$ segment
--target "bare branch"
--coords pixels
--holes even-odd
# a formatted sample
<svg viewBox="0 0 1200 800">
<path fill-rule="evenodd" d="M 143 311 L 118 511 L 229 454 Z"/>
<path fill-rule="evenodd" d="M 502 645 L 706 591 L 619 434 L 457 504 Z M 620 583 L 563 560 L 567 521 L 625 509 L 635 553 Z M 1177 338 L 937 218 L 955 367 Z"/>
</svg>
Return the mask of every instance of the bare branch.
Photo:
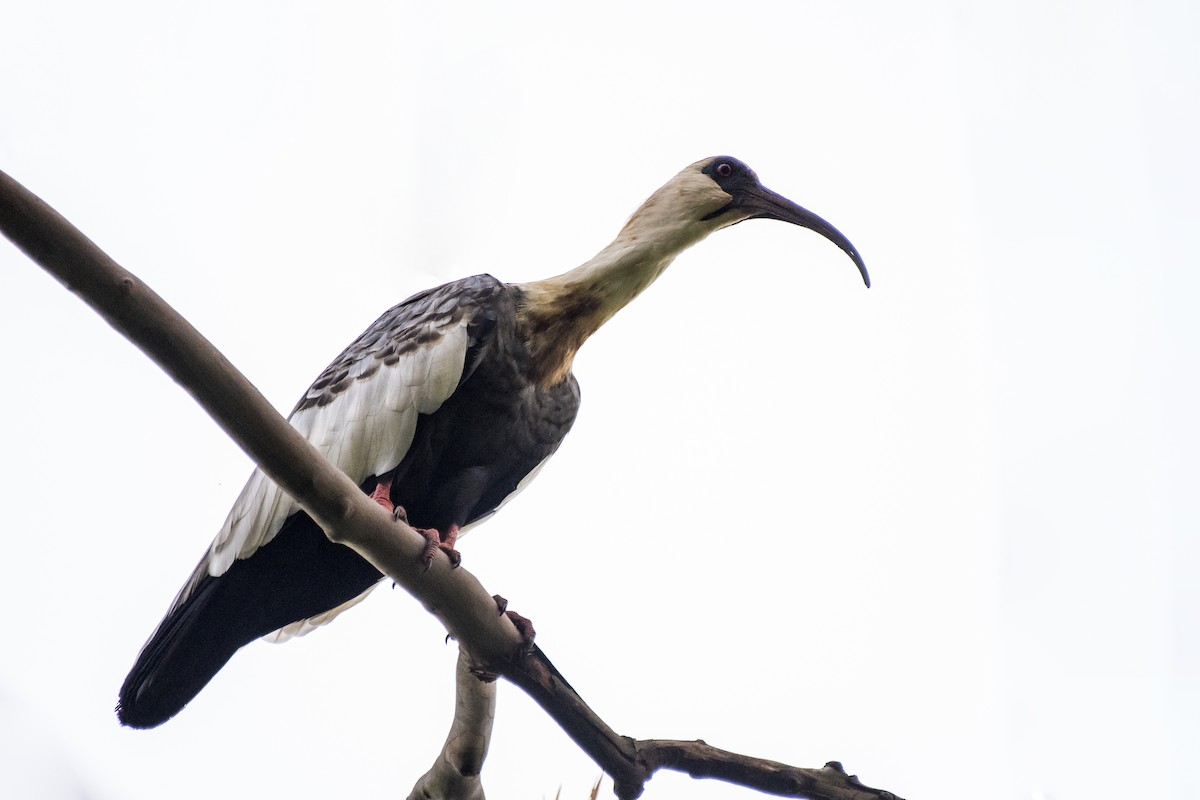
<svg viewBox="0 0 1200 800">
<path fill-rule="evenodd" d="M 822 769 L 800 768 L 772 761 L 745 756 L 716 748 L 702 741 L 642 740 L 636 743 L 638 757 L 652 771 L 663 768 L 684 772 L 695 778 L 714 778 L 782 796 L 809 798 L 813 800 L 901 800 L 890 792 L 870 788 L 862 784 L 855 775 L 847 775 L 840 762 L 830 761 Z"/>
<path fill-rule="evenodd" d="M 18 247 L 80 297 L 176 380 L 269 476 L 298 501 L 333 541 L 348 545 L 419 600 L 461 644 L 458 672 L 459 709 L 442 757 L 462 780 L 455 785 L 438 764 L 414 787 L 414 797 L 437 797 L 435 785 L 449 797 L 483 797 L 477 774 L 486 754 L 495 690 L 468 676 L 470 671 L 500 674 L 523 689 L 614 779 L 616 795 L 625 800 L 639 797 L 652 773 L 660 768 L 677 769 L 699 777 L 714 777 L 776 794 L 820 800 L 893 800 L 892 794 L 865 787 L 833 761 L 820 770 L 801 769 L 718 750 L 700 742 L 637 740 L 617 734 L 590 709 L 537 647 L 528 652 L 511 620 L 498 613 L 495 600 L 465 568 L 452 569 L 446 557 L 436 557 L 427 573 L 418 560 L 426 542 L 414 530 L 393 518 L 322 457 L 209 342 L 147 286 L 116 263 L 48 205 L 0 171 L 0 228 Z M 430 794 L 415 794 L 428 786 Z"/>
<path fill-rule="evenodd" d="M 489 745 L 495 712 L 496 694 L 496 682 L 480 680 L 466 650 L 460 647 L 456 670 L 456 703 L 454 717 L 449 734 L 440 754 L 429 771 L 419 779 L 407 800 L 483 800 L 484 794 L 480 774 Z"/>
</svg>

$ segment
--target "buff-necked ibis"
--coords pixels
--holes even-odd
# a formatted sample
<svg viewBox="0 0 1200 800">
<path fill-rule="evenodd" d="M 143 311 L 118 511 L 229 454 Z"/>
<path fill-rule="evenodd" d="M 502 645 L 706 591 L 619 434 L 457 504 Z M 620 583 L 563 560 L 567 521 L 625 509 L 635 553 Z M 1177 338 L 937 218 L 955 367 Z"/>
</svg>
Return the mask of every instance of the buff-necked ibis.
<svg viewBox="0 0 1200 800">
<path fill-rule="evenodd" d="M 324 370 L 291 413 L 289 421 L 332 462 L 384 505 L 392 505 L 429 538 L 428 558 L 443 548 L 453 559 L 456 537 L 494 513 L 527 482 L 556 450 L 575 419 L 581 395 L 571 365 L 580 346 L 610 318 L 654 281 L 677 255 L 715 231 L 755 217 L 775 219 L 812 229 L 838 245 L 853 261 L 869 287 L 868 271 L 854 246 L 828 222 L 762 186 L 754 172 L 736 158 L 716 156 L 691 164 L 649 197 L 606 248 L 585 264 L 555 277 L 524 284 L 506 284 L 488 275 L 477 275 L 421 292 L 387 311 Z M 347 547 L 331 543 L 310 518 L 261 471 L 254 471 L 214 541 L 140 653 L 119 694 L 118 716 L 126 726 L 157 726 L 184 708 L 240 647 L 263 636 L 279 640 L 309 631 L 358 601 L 381 580 L 381 573 Z"/>
</svg>

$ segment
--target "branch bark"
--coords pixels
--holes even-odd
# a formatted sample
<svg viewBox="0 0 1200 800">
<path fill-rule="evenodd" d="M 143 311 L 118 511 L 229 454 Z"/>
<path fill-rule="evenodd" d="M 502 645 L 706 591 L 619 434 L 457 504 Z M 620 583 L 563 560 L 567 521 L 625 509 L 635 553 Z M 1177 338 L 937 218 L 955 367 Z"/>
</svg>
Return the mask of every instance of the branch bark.
<svg viewBox="0 0 1200 800">
<path fill-rule="evenodd" d="M 138 278 L 122 268 L 57 212 L 9 176 L 0 171 L 0 228 L 17 246 L 83 300 L 179 383 L 253 460 L 319 523 L 331 540 L 351 547 L 421 602 L 460 643 L 458 709 L 439 763 L 416 784 L 413 797 L 482 798 L 478 772 L 486 752 L 494 706 L 494 687 L 475 678 L 481 671 L 501 675 L 526 691 L 614 780 L 617 795 L 625 800 L 639 797 L 651 775 L 659 768 L 677 769 L 699 777 L 712 777 L 777 794 L 821 800 L 897 799 L 890 793 L 865 787 L 833 761 L 821 769 L 802 769 L 722 751 L 698 741 L 637 740 L 617 734 L 592 711 L 538 648 L 527 649 L 510 619 L 498 613 L 494 597 L 464 568 L 451 569 L 448 559 L 438 555 L 427 572 L 418 561 L 425 539 L 370 500 L 349 478 L 331 466 L 204 337 Z M 447 793 L 417 795 L 425 787 Z"/>
<path fill-rule="evenodd" d="M 481 680 L 474 672 L 475 668 L 467 651 L 460 646 L 455 675 L 456 681 L 456 707 L 451 728 L 441 752 L 428 772 L 419 779 L 407 800 L 485 800 L 480 773 L 488 750 L 494 720 L 496 700 L 496 685 L 494 681 Z"/>
</svg>

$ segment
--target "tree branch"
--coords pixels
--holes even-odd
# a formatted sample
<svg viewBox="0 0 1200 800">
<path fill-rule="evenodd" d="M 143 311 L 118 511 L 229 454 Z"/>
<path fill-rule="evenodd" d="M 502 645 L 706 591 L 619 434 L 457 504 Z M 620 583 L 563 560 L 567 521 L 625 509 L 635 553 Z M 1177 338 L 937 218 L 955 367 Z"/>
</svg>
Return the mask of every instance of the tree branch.
<svg viewBox="0 0 1200 800">
<path fill-rule="evenodd" d="M 782 796 L 808 798 L 815 800 L 900 800 L 893 793 L 864 786 L 855 775 L 848 775 L 838 761 L 828 762 L 822 769 L 798 768 L 777 762 L 740 755 L 711 746 L 701 740 L 690 741 L 668 740 L 641 740 L 636 743 L 638 757 L 652 771 L 663 768 L 684 772 L 694 778 L 714 778 Z"/>
<path fill-rule="evenodd" d="M 452 569 L 446 557 L 436 557 L 427 572 L 419 562 L 425 539 L 403 523 L 397 521 L 324 459 L 208 341 L 146 285 L 116 263 L 48 205 L 0 171 L 0 228 L 19 248 L 81 298 L 180 384 L 257 464 L 307 511 L 333 541 L 348 545 L 420 601 L 460 643 L 458 708 L 442 757 L 414 788 L 414 797 L 439 797 L 417 792 L 436 787 L 447 797 L 482 798 L 478 772 L 486 752 L 494 706 L 494 688 L 469 675 L 484 672 L 500 674 L 523 689 L 614 779 L 617 795 L 625 800 L 638 797 L 652 773 L 661 768 L 681 770 L 697 777 L 713 777 L 778 794 L 822 800 L 894 800 L 894 795 L 865 787 L 833 761 L 820 770 L 796 768 L 722 751 L 700 742 L 636 740 L 616 734 L 590 709 L 537 647 L 527 651 L 512 621 L 498 613 L 495 600 L 465 568 Z M 443 760 L 459 774 L 454 780 L 438 764 Z"/>
<path fill-rule="evenodd" d="M 409 795 L 408 800 L 485 800 L 480 774 L 489 746 L 495 712 L 496 696 L 496 682 L 481 680 L 475 673 L 475 668 L 466 650 L 460 646 L 456 670 L 456 701 L 454 717 L 449 734 L 440 754 L 429 771 L 420 778 Z"/>
</svg>

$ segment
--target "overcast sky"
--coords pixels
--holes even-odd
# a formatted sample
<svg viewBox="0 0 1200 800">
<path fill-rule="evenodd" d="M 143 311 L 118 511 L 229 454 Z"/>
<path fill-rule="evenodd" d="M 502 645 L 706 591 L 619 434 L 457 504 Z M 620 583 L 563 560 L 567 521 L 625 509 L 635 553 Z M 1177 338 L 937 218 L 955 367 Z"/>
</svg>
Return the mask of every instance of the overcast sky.
<svg viewBox="0 0 1200 800">
<path fill-rule="evenodd" d="M 595 254 L 650 192 L 697 158 L 726 152 L 750 163 L 767 185 L 831 220 L 862 252 L 875 284 L 868 292 L 842 251 L 812 232 L 768 221 L 742 224 L 699 245 L 589 342 L 576 363 L 584 407 L 566 444 L 525 494 L 462 543 L 465 565 L 537 625 L 540 645 L 594 708 L 624 735 L 686 738 L 809 767 L 837 758 L 866 782 L 911 798 L 1193 798 L 1200 794 L 1200 512 L 1197 501 L 1200 214 L 1200 13 L 1193 2 L 961 3 L 482 3 L 8 3 L 0 24 L 0 164 L 182 311 L 285 413 L 320 370 L 382 311 L 417 290 L 478 271 L 516 282 L 558 274 Z M 127 668 L 223 520 L 252 465 L 183 392 L 88 309 L 7 243 L 0 243 L 0 358 L 3 362 L 5 545 L 0 561 L 0 796 L 109 799 L 404 797 L 438 752 L 450 722 L 455 654 L 436 622 L 404 593 L 384 588 L 329 627 L 290 644 L 247 646 L 179 717 L 153 732 L 120 729 L 111 710 Z M 516 688 L 504 684 L 484 785 L 495 798 L 584 798 L 599 770 Z M 739 790 L 660 774 L 648 799 L 739 797 Z"/>
</svg>

